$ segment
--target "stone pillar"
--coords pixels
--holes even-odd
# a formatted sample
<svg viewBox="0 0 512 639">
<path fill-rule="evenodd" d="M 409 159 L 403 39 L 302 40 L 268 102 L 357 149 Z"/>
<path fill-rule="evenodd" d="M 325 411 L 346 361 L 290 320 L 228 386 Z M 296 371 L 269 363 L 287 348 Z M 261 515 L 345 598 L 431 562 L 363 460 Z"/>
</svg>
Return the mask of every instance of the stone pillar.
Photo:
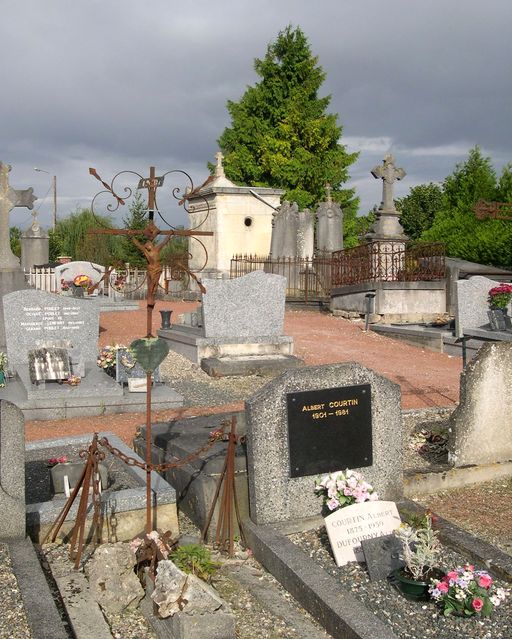
<svg viewBox="0 0 512 639">
<path fill-rule="evenodd" d="M 293 258 L 297 256 L 297 234 L 299 225 L 298 212 L 298 206 L 295 202 L 291 204 L 285 203 L 288 206 L 283 206 L 281 212 L 277 215 L 281 217 L 281 227 L 282 237 L 280 254 L 272 257 L 278 257 Z"/>
<path fill-rule="evenodd" d="M 21 238 L 21 269 L 29 269 L 36 265 L 48 263 L 49 257 L 49 234 L 41 228 L 37 219 L 37 214 L 35 214 L 31 226 L 23 232 Z"/>
</svg>

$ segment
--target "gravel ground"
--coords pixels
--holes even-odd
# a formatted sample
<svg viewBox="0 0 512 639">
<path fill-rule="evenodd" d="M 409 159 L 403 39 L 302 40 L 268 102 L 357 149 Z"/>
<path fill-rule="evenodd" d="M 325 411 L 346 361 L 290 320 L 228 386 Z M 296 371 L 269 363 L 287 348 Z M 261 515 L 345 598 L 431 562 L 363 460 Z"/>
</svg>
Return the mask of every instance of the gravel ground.
<svg viewBox="0 0 512 639">
<path fill-rule="evenodd" d="M 297 614 L 309 620 L 316 632 L 318 637 L 328 639 L 329 635 L 300 607 L 286 590 L 269 574 L 262 568 L 260 564 L 237 544 L 235 559 L 229 559 L 212 551 L 212 558 L 221 564 L 221 568 L 214 578 L 212 584 L 229 605 L 235 617 L 237 639 L 303 639 L 304 635 L 288 625 L 282 618 L 266 609 L 246 587 L 242 587 L 233 576 L 232 569 L 242 565 L 250 567 L 252 574 L 270 588 L 275 589 L 275 595 L 292 606 Z M 156 639 L 156 636 L 141 613 L 137 610 L 121 614 L 103 613 L 110 627 L 114 639 Z M 49 544 L 41 551 L 45 562 L 51 569 L 54 574 L 66 574 L 71 570 L 72 564 L 68 557 L 69 545 Z M 184 514 L 180 513 L 180 533 L 198 537 L 200 532 Z M 91 555 L 90 546 L 84 553 L 80 571 Z M 30 637 L 30 633 L 18 637 Z M 0 634 L 0 639 L 5 637 Z"/>
<path fill-rule="evenodd" d="M 432 638 L 437 639 L 510 639 L 512 635 L 512 599 L 509 594 L 508 599 L 494 611 L 492 617 L 488 619 L 445 617 L 441 614 L 433 603 L 411 602 L 407 600 L 386 582 L 371 582 L 364 567 L 354 562 L 338 568 L 332 556 L 325 526 L 317 530 L 290 536 L 290 539 L 341 583 L 342 587 L 354 595 L 383 622 L 387 623 L 395 634 L 402 639 Z M 465 563 L 465 558 L 444 547 L 439 566 L 448 569 Z M 497 585 L 507 588 L 510 584 L 496 581 Z M 480 570 L 486 566 L 479 566 Z"/>
<path fill-rule="evenodd" d="M 200 367 L 181 355 L 173 352 L 169 354 L 161 365 L 161 378 L 185 398 L 185 406 L 219 406 L 245 400 L 274 377 L 269 375 L 253 375 L 245 377 L 226 377 L 214 379 L 207 375 Z"/>
<path fill-rule="evenodd" d="M 0 543 L 0 610 L 2 611 L 0 615 L 0 639 L 31 639 L 32 635 L 28 625 L 23 603 L 16 579 L 12 571 L 12 566 L 10 558 L 8 546 L 4 543 Z"/>
</svg>

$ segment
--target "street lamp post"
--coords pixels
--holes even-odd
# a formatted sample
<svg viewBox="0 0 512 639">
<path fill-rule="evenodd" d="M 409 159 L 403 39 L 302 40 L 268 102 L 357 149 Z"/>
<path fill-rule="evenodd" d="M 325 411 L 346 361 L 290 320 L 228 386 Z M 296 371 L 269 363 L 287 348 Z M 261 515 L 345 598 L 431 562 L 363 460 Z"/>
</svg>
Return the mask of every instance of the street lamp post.
<svg viewBox="0 0 512 639">
<path fill-rule="evenodd" d="M 57 176 L 53 174 L 52 178 L 53 200 L 53 208 L 52 227 L 55 231 L 57 220 Z M 43 169 L 34 166 L 34 170 L 38 172 L 43 172 L 51 176 L 51 173 Z"/>
</svg>

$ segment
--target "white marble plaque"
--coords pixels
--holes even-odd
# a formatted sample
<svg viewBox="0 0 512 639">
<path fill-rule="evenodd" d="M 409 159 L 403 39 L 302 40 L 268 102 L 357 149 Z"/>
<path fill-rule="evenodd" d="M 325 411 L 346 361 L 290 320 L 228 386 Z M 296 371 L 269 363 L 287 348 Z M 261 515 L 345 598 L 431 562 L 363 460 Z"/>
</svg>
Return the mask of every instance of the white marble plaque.
<svg viewBox="0 0 512 639">
<path fill-rule="evenodd" d="M 353 561 L 364 562 L 364 556 L 361 546 L 362 540 L 383 536 L 391 533 L 400 526 L 401 520 L 395 502 L 387 501 L 375 501 L 356 504 L 342 508 L 327 516 L 324 520 L 331 546 L 337 566 L 341 566 Z"/>
</svg>

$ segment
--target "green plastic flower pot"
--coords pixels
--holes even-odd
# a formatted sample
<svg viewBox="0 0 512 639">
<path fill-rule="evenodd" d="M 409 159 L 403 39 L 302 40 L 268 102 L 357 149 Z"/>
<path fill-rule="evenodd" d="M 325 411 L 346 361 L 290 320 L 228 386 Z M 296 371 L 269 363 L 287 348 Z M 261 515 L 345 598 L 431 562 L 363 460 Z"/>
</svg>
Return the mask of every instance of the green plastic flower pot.
<svg viewBox="0 0 512 639">
<path fill-rule="evenodd" d="M 404 572 L 403 568 L 400 568 L 393 571 L 390 576 L 390 581 L 401 593 L 407 599 L 415 601 L 424 601 L 429 600 L 430 596 L 428 590 L 431 578 L 440 578 L 443 574 L 440 570 L 432 569 L 429 573 L 425 581 L 418 581 L 411 578 L 408 574 Z"/>
</svg>

